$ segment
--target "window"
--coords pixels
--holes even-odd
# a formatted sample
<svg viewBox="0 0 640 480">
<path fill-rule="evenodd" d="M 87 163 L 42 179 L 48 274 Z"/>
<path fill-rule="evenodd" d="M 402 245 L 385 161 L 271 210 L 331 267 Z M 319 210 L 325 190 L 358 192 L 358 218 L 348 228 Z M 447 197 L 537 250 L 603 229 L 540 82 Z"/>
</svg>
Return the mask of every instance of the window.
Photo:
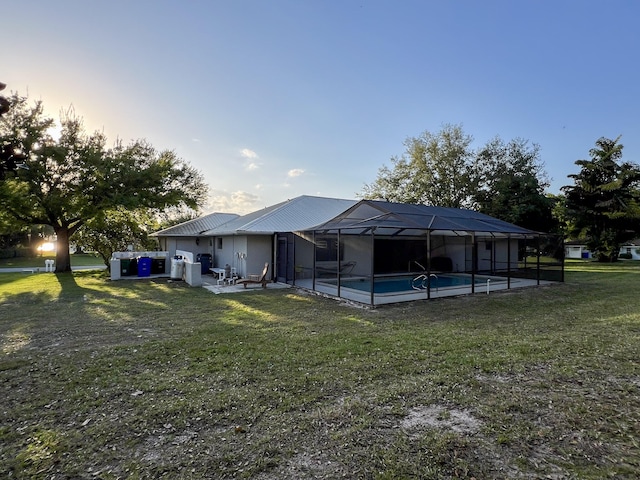
<svg viewBox="0 0 640 480">
<path fill-rule="evenodd" d="M 216 247 L 219 251 L 220 250 L 223 248 L 223 239 L 221 237 L 217 237 L 216 240 Z"/>
</svg>

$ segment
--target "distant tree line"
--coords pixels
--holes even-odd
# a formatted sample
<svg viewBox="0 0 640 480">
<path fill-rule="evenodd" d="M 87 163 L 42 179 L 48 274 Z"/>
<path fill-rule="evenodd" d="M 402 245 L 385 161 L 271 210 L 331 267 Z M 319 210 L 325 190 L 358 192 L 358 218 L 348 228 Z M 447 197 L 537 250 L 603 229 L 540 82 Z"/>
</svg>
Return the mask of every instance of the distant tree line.
<svg viewBox="0 0 640 480">
<path fill-rule="evenodd" d="M 574 180 L 574 184 L 563 187 L 560 196 L 546 193 L 549 183 L 538 145 L 519 138 L 505 142 L 498 135 L 476 151 L 469 148 L 474 138 L 465 133 L 460 125 L 447 124 L 437 133 L 426 131 L 417 137 L 411 137 L 406 140 L 404 154 L 391 158 L 391 167 L 382 165 L 373 183 L 365 184 L 358 197 L 408 203 L 472 209 L 529 229 L 583 240 L 599 261 L 616 261 L 621 244 L 640 235 L 640 168 L 636 164 L 621 161 L 623 147 L 617 139 L 600 138 L 590 153 L 591 159 L 574 162 L 581 168 L 579 173 L 568 176 Z"/>
</svg>

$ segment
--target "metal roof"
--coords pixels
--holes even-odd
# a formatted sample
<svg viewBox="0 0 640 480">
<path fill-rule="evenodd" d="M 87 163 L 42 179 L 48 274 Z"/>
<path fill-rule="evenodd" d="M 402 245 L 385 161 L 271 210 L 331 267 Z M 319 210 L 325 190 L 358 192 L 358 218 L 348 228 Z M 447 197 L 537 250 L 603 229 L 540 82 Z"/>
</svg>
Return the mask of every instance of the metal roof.
<svg viewBox="0 0 640 480">
<path fill-rule="evenodd" d="M 369 232 L 375 227 L 376 234 L 397 235 L 415 234 L 416 229 L 444 235 L 467 235 L 474 233 L 493 235 L 536 235 L 540 233 L 518 226 L 472 210 L 454 208 L 407 204 L 368 200 L 362 200 L 351 208 L 327 222 L 317 226 L 312 230 L 332 231 L 345 230 L 349 233 L 355 233 L 360 234 Z"/>
<path fill-rule="evenodd" d="M 212 214 L 205 215 L 159 231 L 152 234 L 154 236 L 162 236 L 160 237 L 171 236 L 173 237 L 178 236 L 201 236 L 206 231 L 224 224 L 239 217 L 239 214 L 223 213 L 210 213 Z"/>
<path fill-rule="evenodd" d="M 350 200 L 303 195 L 237 218 L 203 233 L 208 236 L 266 234 L 272 234 L 278 232 L 290 232 L 306 230 L 320 223 L 328 221 L 357 203 L 357 200 Z"/>
</svg>

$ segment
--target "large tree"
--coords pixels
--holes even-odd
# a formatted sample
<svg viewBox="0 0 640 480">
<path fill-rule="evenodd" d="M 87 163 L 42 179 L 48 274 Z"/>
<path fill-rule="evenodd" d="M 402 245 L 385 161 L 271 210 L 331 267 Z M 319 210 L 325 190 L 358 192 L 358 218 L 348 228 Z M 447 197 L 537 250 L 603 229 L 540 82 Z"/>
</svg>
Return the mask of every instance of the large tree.
<svg viewBox="0 0 640 480">
<path fill-rule="evenodd" d="M 555 231 L 552 213 L 553 201 L 545 195 L 545 189 L 549 186 L 537 144 L 529 144 L 527 140 L 517 138 L 505 143 L 500 137 L 496 137 L 477 152 L 476 172 L 478 189 L 473 195 L 477 209 L 481 212 L 517 225 L 537 231 Z"/>
<path fill-rule="evenodd" d="M 106 137 L 100 132 L 86 134 L 80 119 L 70 114 L 61 116 L 61 136 L 55 140 L 49 133 L 53 121 L 44 114 L 42 103 L 29 104 L 28 99 L 15 94 L 11 98 L 11 109 L 0 120 L 0 144 L 24 158 L 25 168 L 17 170 L 0 182 L 0 207 L 9 215 L 24 224 L 45 224 L 53 227 L 57 236 L 56 272 L 70 271 L 69 240 L 77 230 L 103 212 L 121 207 L 126 209 L 151 208 L 159 210 L 175 206 L 198 208 L 205 198 L 208 189 L 201 174 L 171 151 L 158 151 L 146 142 L 138 140 L 126 145 L 118 140 L 112 148 L 106 148 Z"/>
<path fill-rule="evenodd" d="M 589 151 L 591 159 L 574 162 L 581 168 L 580 173 L 569 175 L 574 181 L 574 185 L 566 186 L 562 188 L 566 196 L 567 213 L 570 218 L 574 236 L 585 238 L 588 247 L 598 260 L 604 262 L 617 261 L 620 247 L 625 242 L 637 236 L 640 229 L 640 167 L 634 163 L 622 161 L 623 145 L 619 143 L 620 136 L 613 140 L 602 137 L 596 141 L 596 146 Z"/>
<path fill-rule="evenodd" d="M 372 184 L 366 184 L 359 196 L 370 199 L 381 199 L 389 201 L 452 207 L 471 207 L 472 195 L 475 190 L 473 170 L 473 158 L 469 147 L 473 139 L 463 131 L 462 126 L 446 124 L 437 134 L 426 131 L 418 137 L 410 137 L 405 142 L 405 153 L 399 157 L 392 157 L 393 169 L 384 166 L 379 169 L 377 177 Z"/>
</svg>

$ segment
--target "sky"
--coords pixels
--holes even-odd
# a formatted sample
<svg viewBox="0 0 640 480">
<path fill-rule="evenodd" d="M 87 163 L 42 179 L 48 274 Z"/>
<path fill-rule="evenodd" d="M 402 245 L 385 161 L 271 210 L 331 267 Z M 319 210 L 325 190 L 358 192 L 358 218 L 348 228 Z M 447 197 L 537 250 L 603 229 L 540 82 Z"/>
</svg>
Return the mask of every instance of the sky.
<svg viewBox="0 0 640 480">
<path fill-rule="evenodd" d="M 477 149 L 499 135 L 505 142 L 518 137 L 540 146 L 540 156 L 550 181 L 549 193 L 559 193 L 562 186 L 573 184 L 567 175 L 580 171 L 574 161 L 587 158 L 598 137 L 621 138 L 624 160 L 640 163 L 640 28 L 640 2 L 630 0 L 178 0 L 10 0 L 2 5 L 0 81 L 7 84 L 6 92 L 16 92 L 42 102 L 53 119 L 71 107 L 90 131 L 104 131 L 110 142 L 146 139 L 159 150 L 171 149 L 202 173 L 211 193 L 203 212 L 247 213 L 303 194 L 352 199 L 376 178 L 379 169 L 404 153 L 404 141 L 428 131 L 436 134 L 445 124 L 460 125 Z"/>
</svg>

